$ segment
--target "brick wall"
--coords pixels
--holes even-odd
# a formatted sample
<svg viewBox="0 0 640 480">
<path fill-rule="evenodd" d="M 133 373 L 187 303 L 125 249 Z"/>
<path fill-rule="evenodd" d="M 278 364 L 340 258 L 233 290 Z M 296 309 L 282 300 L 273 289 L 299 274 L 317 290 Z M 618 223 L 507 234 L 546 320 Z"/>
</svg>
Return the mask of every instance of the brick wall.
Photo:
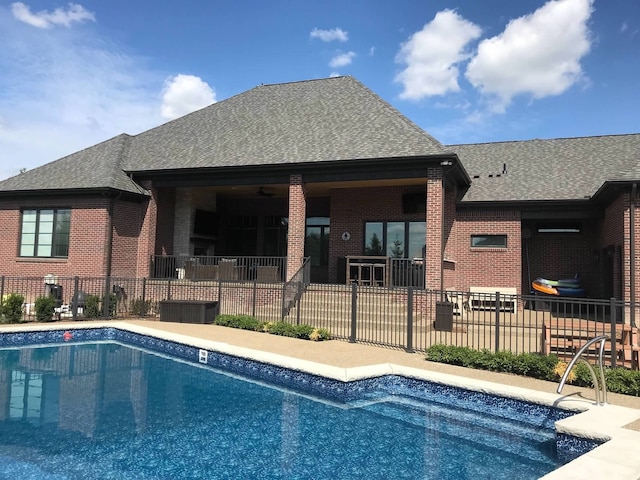
<svg viewBox="0 0 640 480">
<path fill-rule="evenodd" d="M 136 258 L 138 251 L 138 240 L 143 222 L 143 209 L 140 202 L 120 201 L 114 201 L 113 213 L 112 269 L 111 267 L 112 276 L 131 278 L 136 277 Z"/>
<path fill-rule="evenodd" d="M 329 282 L 337 283 L 337 266 L 338 258 L 350 255 L 362 255 L 364 248 L 364 222 L 369 221 L 424 221 L 424 214 L 404 214 L 402 206 L 402 194 L 406 192 L 409 187 L 392 186 L 394 187 L 379 187 L 335 189 L 331 190 L 330 207 L 330 216 L 331 220 L 329 250 Z M 350 238 L 346 241 L 342 239 L 342 233 L 349 232 Z"/>
<path fill-rule="evenodd" d="M 104 197 L 75 197 L 59 198 L 52 197 L 48 198 L 3 200 L 0 205 L 0 275 L 42 277 L 48 274 L 60 276 L 101 276 L 105 274 L 107 237 L 108 199 Z M 21 216 L 20 208 L 71 208 L 70 238 L 69 255 L 67 259 L 31 259 L 18 257 Z"/>
<path fill-rule="evenodd" d="M 289 198 L 288 236 L 287 245 L 287 280 L 290 280 L 301 267 L 304 256 L 305 228 L 306 216 L 306 198 L 301 175 L 290 175 Z"/>
<path fill-rule="evenodd" d="M 426 198 L 426 219 L 427 223 L 426 236 L 426 257 L 425 288 L 430 289 L 441 289 L 444 287 L 443 278 L 443 253 L 442 249 L 443 245 L 443 233 L 444 211 L 443 202 L 445 202 L 442 181 L 442 169 L 427 169 Z"/>
<path fill-rule="evenodd" d="M 158 213 L 157 208 L 158 190 L 152 188 L 151 182 L 143 182 L 142 186 L 150 191 L 151 197 L 141 204 L 141 215 L 142 221 L 140 235 L 138 238 L 138 245 L 136 267 L 136 277 L 148 277 L 150 273 L 150 262 L 151 256 L 155 254 L 157 217 Z"/>
<path fill-rule="evenodd" d="M 445 258 L 455 262 L 455 273 L 451 276 L 455 279 L 446 287 L 466 291 L 472 286 L 493 287 L 516 287 L 519 294 L 522 290 L 521 281 L 521 239 L 520 216 L 519 212 L 514 210 L 478 211 L 465 211 L 458 211 L 457 217 L 451 228 L 445 253 Z M 507 235 L 507 248 L 471 248 L 471 235 L 486 235 Z"/>
</svg>

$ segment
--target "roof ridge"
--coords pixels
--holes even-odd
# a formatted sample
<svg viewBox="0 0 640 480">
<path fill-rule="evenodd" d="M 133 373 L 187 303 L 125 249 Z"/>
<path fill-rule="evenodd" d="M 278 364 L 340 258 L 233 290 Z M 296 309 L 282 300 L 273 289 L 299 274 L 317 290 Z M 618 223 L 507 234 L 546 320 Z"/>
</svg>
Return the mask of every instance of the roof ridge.
<svg viewBox="0 0 640 480">
<path fill-rule="evenodd" d="M 509 140 L 490 142 L 479 142 L 455 144 L 446 144 L 445 147 L 469 146 L 476 145 L 492 145 L 503 144 L 520 143 L 535 142 L 539 141 L 544 142 L 560 141 L 565 140 L 574 140 L 587 139 L 606 138 L 632 136 L 639 136 L 640 132 L 636 133 L 614 134 L 588 135 L 572 137 L 559 137 L 543 139 L 544 138 L 538 138 L 518 140 Z"/>
</svg>

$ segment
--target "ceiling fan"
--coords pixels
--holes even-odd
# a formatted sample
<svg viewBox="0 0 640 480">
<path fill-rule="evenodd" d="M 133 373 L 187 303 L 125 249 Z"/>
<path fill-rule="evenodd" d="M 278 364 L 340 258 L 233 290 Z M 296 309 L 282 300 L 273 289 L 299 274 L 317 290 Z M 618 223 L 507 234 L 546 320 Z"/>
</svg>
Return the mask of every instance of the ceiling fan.
<svg viewBox="0 0 640 480">
<path fill-rule="evenodd" d="M 257 196 L 262 197 L 272 197 L 275 195 L 274 193 L 265 191 L 263 187 L 261 186 L 260 186 L 256 193 Z"/>
</svg>

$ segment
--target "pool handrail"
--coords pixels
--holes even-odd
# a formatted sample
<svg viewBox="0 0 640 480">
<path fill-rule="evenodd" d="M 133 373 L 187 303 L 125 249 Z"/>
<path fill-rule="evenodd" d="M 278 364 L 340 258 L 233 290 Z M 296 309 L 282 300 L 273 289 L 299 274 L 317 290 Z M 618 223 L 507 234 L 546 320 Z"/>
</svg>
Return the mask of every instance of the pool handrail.
<svg viewBox="0 0 640 480">
<path fill-rule="evenodd" d="M 596 402 L 596 406 L 605 405 L 607 402 L 607 390 L 604 372 L 603 361 L 603 356 L 605 341 L 611 338 L 607 335 L 599 335 L 586 342 L 576 353 L 567 367 L 561 379 L 556 393 L 560 394 L 572 369 L 579 360 L 586 364 L 591 374 L 595 392 Z M 600 382 L 591 364 L 581 356 L 589 347 L 598 342 L 600 342 L 599 350 L 597 360 L 597 365 L 599 369 L 600 377 Z"/>
</svg>

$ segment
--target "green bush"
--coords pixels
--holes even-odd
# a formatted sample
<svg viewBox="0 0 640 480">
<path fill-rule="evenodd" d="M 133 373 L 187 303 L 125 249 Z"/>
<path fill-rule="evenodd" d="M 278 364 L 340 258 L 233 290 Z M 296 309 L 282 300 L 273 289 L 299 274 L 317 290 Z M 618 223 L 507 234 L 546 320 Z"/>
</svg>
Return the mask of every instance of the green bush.
<svg viewBox="0 0 640 480">
<path fill-rule="evenodd" d="M 241 329 L 245 330 L 249 330 L 256 331 L 261 330 L 262 322 L 253 317 L 246 315 L 220 315 L 215 319 L 214 323 L 218 325 Z"/>
<path fill-rule="evenodd" d="M 85 318 L 92 319 L 99 318 L 101 315 L 100 301 L 100 297 L 96 295 L 91 295 L 87 294 L 85 298 L 85 305 L 83 313 Z"/>
<path fill-rule="evenodd" d="M 251 316 L 245 315 L 220 315 L 213 321 L 216 325 L 255 331 L 265 332 L 276 335 L 316 341 L 328 340 L 332 337 L 327 329 L 317 329 L 307 325 L 293 325 L 282 321 L 276 322 L 262 322 Z"/>
<path fill-rule="evenodd" d="M 23 312 L 24 296 L 16 293 L 11 293 L 5 297 L 2 303 L 2 313 L 4 316 L 4 321 L 7 323 L 18 323 L 22 321 L 23 317 Z"/>
<path fill-rule="evenodd" d="M 56 301 L 54 297 L 48 295 L 46 296 L 40 296 L 35 299 L 35 304 L 36 320 L 39 322 L 47 322 L 53 320 L 53 316 L 55 312 L 55 303 Z"/>
<path fill-rule="evenodd" d="M 130 307 L 130 313 L 137 316 L 143 316 L 151 313 L 152 307 L 152 302 L 149 300 L 142 300 L 141 298 L 135 299 L 131 302 Z"/>
<path fill-rule="evenodd" d="M 104 317 L 104 305 L 103 301 L 107 298 L 106 296 L 102 298 L 97 295 L 86 295 L 85 297 L 84 318 L 91 319 L 100 318 Z M 110 318 L 112 318 L 116 315 L 117 301 L 117 297 L 113 292 L 108 295 L 109 306 L 108 309 Z"/>
<path fill-rule="evenodd" d="M 462 366 L 470 368 L 481 369 L 514 374 L 550 381 L 560 381 L 560 375 L 558 365 L 562 365 L 557 356 L 553 355 L 544 356 L 539 354 L 530 353 L 516 354 L 506 351 L 494 353 L 488 350 L 475 350 L 465 347 L 442 345 L 433 345 L 426 350 L 426 360 Z M 608 391 L 615 393 L 640 396 L 640 371 L 634 371 L 623 368 L 605 368 L 605 378 Z M 592 386 L 592 378 L 588 367 L 583 363 L 577 363 L 571 371 L 576 377 L 568 382 L 574 385 L 586 387 Z"/>
</svg>

